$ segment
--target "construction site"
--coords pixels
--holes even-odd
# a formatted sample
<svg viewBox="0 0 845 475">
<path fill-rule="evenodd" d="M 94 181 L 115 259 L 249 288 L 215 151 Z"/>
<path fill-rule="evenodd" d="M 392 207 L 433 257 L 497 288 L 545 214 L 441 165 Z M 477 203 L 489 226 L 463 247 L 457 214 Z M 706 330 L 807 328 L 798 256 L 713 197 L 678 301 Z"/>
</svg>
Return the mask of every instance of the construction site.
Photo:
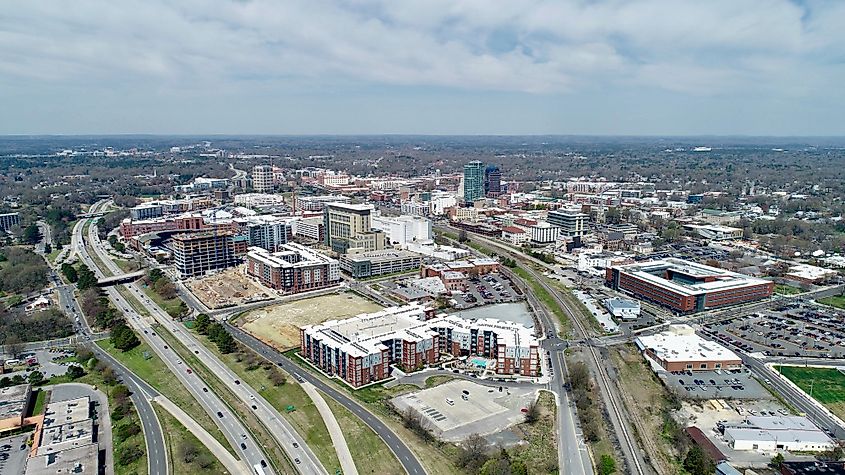
<svg viewBox="0 0 845 475">
<path fill-rule="evenodd" d="M 218 309 L 240 305 L 269 299 L 274 297 L 263 287 L 244 274 L 243 266 L 234 267 L 209 276 L 188 281 L 187 285 L 191 292 L 210 309 Z"/>
</svg>

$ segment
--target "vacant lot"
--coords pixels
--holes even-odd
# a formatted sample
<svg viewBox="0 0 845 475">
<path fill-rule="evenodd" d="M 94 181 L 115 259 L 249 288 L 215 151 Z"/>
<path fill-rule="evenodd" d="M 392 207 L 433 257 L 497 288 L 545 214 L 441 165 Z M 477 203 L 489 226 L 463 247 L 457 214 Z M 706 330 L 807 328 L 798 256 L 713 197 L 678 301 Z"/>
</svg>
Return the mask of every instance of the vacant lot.
<svg viewBox="0 0 845 475">
<path fill-rule="evenodd" d="M 188 282 L 188 286 L 193 294 L 207 306 L 212 309 L 220 308 L 262 300 L 269 297 L 269 291 L 246 276 L 243 271 L 243 265 L 210 276 Z"/>
<path fill-rule="evenodd" d="M 825 404 L 832 403 L 845 403 L 845 375 L 836 369 L 788 366 L 779 366 L 779 372 L 792 381 L 806 392 L 812 391 L 812 396 L 816 399 Z"/>
<path fill-rule="evenodd" d="M 316 297 L 287 303 L 252 311 L 241 317 L 237 321 L 243 328 L 259 338 L 281 350 L 286 350 L 299 346 L 300 339 L 299 327 L 321 323 L 329 320 L 346 318 L 363 313 L 380 311 L 382 307 L 356 294 L 347 292 Z"/>
</svg>

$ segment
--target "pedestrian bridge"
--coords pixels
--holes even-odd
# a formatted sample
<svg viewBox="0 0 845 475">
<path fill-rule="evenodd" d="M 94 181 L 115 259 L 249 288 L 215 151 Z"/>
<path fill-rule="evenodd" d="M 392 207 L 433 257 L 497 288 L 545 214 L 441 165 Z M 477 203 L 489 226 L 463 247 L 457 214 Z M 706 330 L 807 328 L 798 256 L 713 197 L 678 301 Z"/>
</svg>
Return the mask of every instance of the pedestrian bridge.
<svg viewBox="0 0 845 475">
<path fill-rule="evenodd" d="M 99 279 L 97 285 L 100 287 L 106 287 L 119 284 L 130 283 L 144 276 L 146 271 L 141 270 L 131 273 L 126 273 L 113 276 L 101 279 Z"/>
</svg>

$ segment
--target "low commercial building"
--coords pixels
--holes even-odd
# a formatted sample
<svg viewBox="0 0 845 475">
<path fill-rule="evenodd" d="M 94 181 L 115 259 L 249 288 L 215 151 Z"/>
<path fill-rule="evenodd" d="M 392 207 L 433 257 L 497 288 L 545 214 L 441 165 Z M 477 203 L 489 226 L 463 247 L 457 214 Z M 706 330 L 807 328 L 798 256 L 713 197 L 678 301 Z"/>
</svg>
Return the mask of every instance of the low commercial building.
<svg viewBox="0 0 845 475">
<path fill-rule="evenodd" d="M 281 245 L 278 252 L 270 252 L 264 249 L 256 247 L 250 248 L 246 255 L 246 271 L 247 275 L 257 280 L 263 285 L 281 292 L 289 294 L 317 290 L 337 285 L 341 281 L 339 261 L 295 243 Z"/>
<path fill-rule="evenodd" d="M 90 398 L 86 396 L 74 399 L 49 403 L 46 407 L 38 446 L 35 455 L 27 462 L 26 475 L 79 474 L 99 474 L 99 448 L 94 435 L 95 427 L 91 414 Z"/>
<path fill-rule="evenodd" d="M 328 196 L 305 196 L 297 197 L 296 206 L 299 210 L 308 211 L 322 211 L 327 203 L 350 203 L 351 198 L 344 196 L 339 196 L 332 195 Z"/>
<path fill-rule="evenodd" d="M 27 463 L 26 468 L 25 475 L 95 475 L 99 473 L 99 449 L 96 443 L 87 445 L 54 453 L 39 455 L 30 458 Z"/>
<path fill-rule="evenodd" d="M 721 241 L 742 239 L 743 234 L 743 230 L 740 228 L 718 225 L 694 225 L 685 225 L 684 228 L 693 231 L 703 238 L 714 241 Z"/>
<path fill-rule="evenodd" d="M 355 278 L 364 278 L 394 273 L 404 272 L 419 269 L 422 260 L 420 255 L 409 251 L 399 250 L 384 250 L 380 251 L 375 251 L 342 255 L 340 259 L 340 269 Z"/>
<path fill-rule="evenodd" d="M 501 229 L 501 233 L 502 240 L 517 246 L 521 246 L 526 243 L 529 239 L 529 235 L 524 229 L 514 226 L 506 226 Z"/>
<path fill-rule="evenodd" d="M 726 347 L 698 336 L 693 328 L 688 325 L 671 325 L 666 331 L 648 336 L 639 336 L 634 342 L 645 355 L 668 371 L 690 371 L 740 368 L 742 364 L 740 357 Z"/>
<path fill-rule="evenodd" d="M 353 387 L 359 387 L 389 378 L 392 365 L 400 366 L 404 371 L 412 371 L 437 362 L 443 353 L 459 356 L 480 356 L 496 360 L 495 371 L 500 374 L 521 374 L 534 377 L 539 373 L 540 363 L 539 344 L 531 329 L 518 324 L 489 319 L 466 320 L 456 316 L 441 316 L 431 319 L 432 311 L 420 305 L 409 305 L 401 307 L 391 307 L 375 313 L 365 314 L 343 320 L 334 320 L 301 328 L 301 350 L 304 357 L 327 374 L 337 377 Z"/>
<path fill-rule="evenodd" d="M 726 442 L 735 450 L 756 450 L 768 452 L 779 450 L 783 450 L 795 452 L 824 452 L 832 450 L 837 444 L 823 431 L 805 417 L 797 416 L 774 416 L 770 417 L 750 416 L 743 423 L 724 427 L 724 434 Z"/>
<path fill-rule="evenodd" d="M 474 277 L 494 272 L 498 272 L 500 268 L 500 263 L 494 259 L 486 258 L 478 258 L 464 260 L 426 265 L 421 268 L 421 277 L 426 277 L 441 276 L 442 273 L 449 271 L 455 271 L 464 273 L 469 276 Z"/>
<path fill-rule="evenodd" d="M 802 283 L 811 284 L 817 284 L 828 280 L 838 275 L 836 270 L 805 264 L 796 264 L 789 267 L 788 271 L 784 274 L 784 278 Z"/>
<path fill-rule="evenodd" d="M 286 205 L 284 195 L 261 193 L 246 193 L 244 194 L 239 194 L 234 196 L 234 203 L 239 206 L 243 206 L 249 208 L 272 208 Z"/>
<path fill-rule="evenodd" d="M 614 266 L 606 268 L 606 284 L 614 289 L 624 291 L 636 296 L 665 306 L 680 313 L 690 313 L 754 301 L 770 297 L 774 288 L 773 282 L 748 276 L 693 262 L 674 258 Z"/>
<path fill-rule="evenodd" d="M 4 388 L 0 388 L 0 432 L 18 428 L 22 426 L 29 405 L 31 393 L 31 387 L 28 383 Z"/>
<path fill-rule="evenodd" d="M 617 298 L 611 298 L 604 301 L 605 305 L 609 313 L 615 318 L 623 320 L 635 320 L 640 317 L 641 307 L 639 302 L 633 300 Z"/>
</svg>

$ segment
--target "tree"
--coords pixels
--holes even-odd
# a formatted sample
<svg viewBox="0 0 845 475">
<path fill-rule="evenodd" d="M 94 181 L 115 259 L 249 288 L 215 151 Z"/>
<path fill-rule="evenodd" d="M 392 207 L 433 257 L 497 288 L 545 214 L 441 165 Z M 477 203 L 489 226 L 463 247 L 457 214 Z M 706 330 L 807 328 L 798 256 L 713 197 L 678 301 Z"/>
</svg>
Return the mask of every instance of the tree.
<svg viewBox="0 0 845 475">
<path fill-rule="evenodd" d="M 72 283 L 76 283 L 79 279 L 78 274 L 75 268 L 71 265 L 67 263 L 63 263 L 61 266 L 61 271 L 67 280 Z"/>
<path fill-rule="evenodd" d="M 524 417 L 525 423 L 532 424 L 538 420 L 540 416 L 540 410 L 539 405 L 537 399 L 528 404 Z"/>
<path fill-rule="evenodd" d="M 200 452 L 197 446 L 192 442 L 183 440 L 179 446 L 179 456 L 185 463 L 189 463 L 193 462 Z"/>
<path fill-rule="evenodd" d="M 85 373 L 82 367 L 77 365 L 70 365 L 66 373 L 70 379 L 77 379 L 85 374 Z"/>
<path fill-rule="evenodd" d="M 207 334 L 211 321 L 209 316 L 204 313 L 199 313 L 195 319 L 194 326 L 195 330 L 201 334 Z"/>
<path fill-rule="evenodd" d="M 610 475 L 616 472 L 616 463 L 612 456 L 608 454 L 603 454 L 600 459 L 599 465 L 598 469 L 599 475 Z"/>
<path fill-rule="evenodd" d="M 28 380 L 31 385 L 37 385 L 43 381 L 44 379 L 44 374 L 39 371 L 34 371 L 29 374 Z"/>
<path fill-rule="evenodd" d="M 458 241 L 461 243 L 465 243 L 465 242 L 469 241 L 468 235 L 466 230 L 462 229 L 459 233 Z"/>
<path fill-rule="evenodd" d="M 98 280 L 96 276 L 87 265 L 81 264 L 78 272 L 78 276 L 77 287 L 81 290 L 85 290 L 96 286 Z"/>
<path fill-rule="evenodd" d="M 127 326 L 122 320 L 111 329 L 110 341 L 115 347 L 125 352 L 139 345 L 140 341 L 134 331 Z"/>
<path fill-rule="evenodd" d="M 22 354 L 24 350 L 24 345 L 22 339 L 16 334 L 12 334 L 5 339 L 5 345 L 8 352 L 14 358 L 18 358 L 20 354 Z"/>
<path fill-rule="evenodd" d="M 234 352 L 237 348 L 236 342 L 233 337 L 229 333 L 224 330 L 224 332 L 220 334 L 216 342 L 217 346 L 221 353 L 228 354 Z"/>
<path fill-rule="evenodd" d="M 41 234 L 39 229 L 37 225 L 33 223 L 29 225 L 24 229 L 22 239 L 24 243 L 30 244 L 34 244 L 38 243 L 41 238 Z"/>
<path fill-rule="evenodd" d="M 148 278 L 152 284 L 156 283 L 160 278 L 164 276 L 164 272 L 157 268 L 152 268 L 148 273 Z"/>
<path fill-rule="evenodd" d="M 488 459 L 487 450 L 487 443 L 484 438 L 477 434 L 472 434 L 459 446 L 456 464 L 460 467 L 466 469 L 469 473 L 478 472 Z"/>
<path fill-rule="evenodd" d="M 715 470 L 715 464 L 705 452 L 697 445 L 693 445 L 688 451 L 683 464 L 685 470 L 691 475 L 711 475 Z"/>
<path fill-rule="evenodd" d="M 781 453 L 777 453 L 774 457 L 772 457 L 770 464 L 770 466 L 778 470 L 784 461 L 784 457 Z"/>
</svg>

